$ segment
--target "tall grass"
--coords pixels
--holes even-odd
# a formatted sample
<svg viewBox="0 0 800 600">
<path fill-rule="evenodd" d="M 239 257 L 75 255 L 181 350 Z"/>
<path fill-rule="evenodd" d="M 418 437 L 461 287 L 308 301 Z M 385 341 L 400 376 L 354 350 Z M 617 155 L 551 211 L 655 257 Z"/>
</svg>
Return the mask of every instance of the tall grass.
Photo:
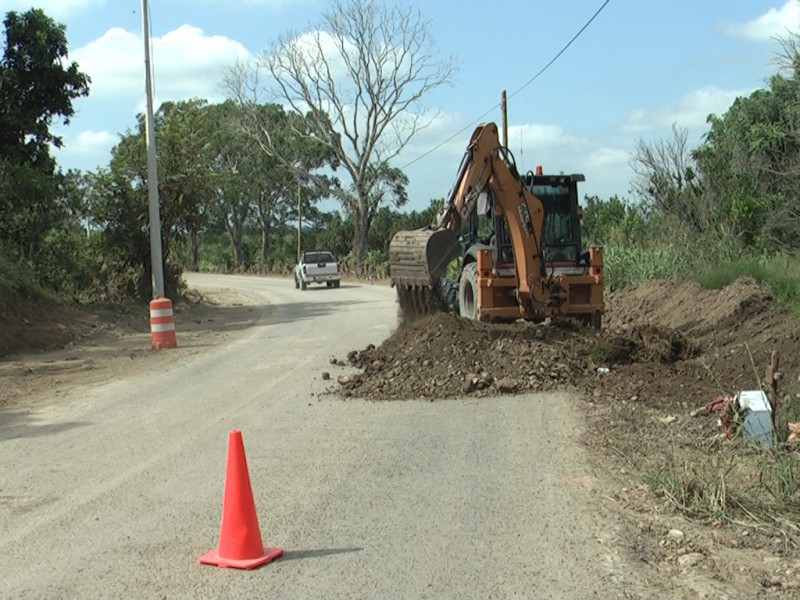
<svg viewBox="0 0 800 600">
<path fill-rule="evenodd" d="M 676 281 L 695 280 L 707 289 L 719 289 L 731 284 L 739 277 L 748 276 L 768 286 L 772 290 L 777 302 L 800 313 L 800 262 L 797 257 L 786 254 L 777 254 L 769 256 L 748 256 L 735 246 L 724 240 L 698 239 L 692 240 L 687 238 L 671 244 L 645 246 L 633 244 L 606 246 L 604 251 L 605 261 L 605 276 L 608 289 L 619 289 L 652 279 Z"/>
<path fill-rule="evenodd" d="M 667 246 L 659 248 L 651 248 L 631 246 L 611 245 L 604 248 L 605 274 L 606 282 L 610 289 L 619 289 L 648 280 L 657 279 L 676 280 L 685 278 L 692 271 L 694 259 L 688 246 Z"/>
<path fill-rule="evenodd" d="M 739 277 L 748 276 L 769 286 L 779 302 L 795 310 L 800 312 L 800 268 L 797 258 L 785 255 L 778 255 L 769 257 L 754 257 L 718 262 L 699 273 L 698 280 L 704 287 L 711 289 L 718 289 L 729 285 Z"/>
<path fill-rule="evenodd" d="M 654 493 L 667 499 L 674 508 L 687 517 L 713 523 L 724 522 L 776 530 L 796 542 L 800 537 L 800 454 L 775 448 L 770 451 L 751 448 L 738 444 L 727 451 L 725 464 L 715 468 L 700 461 L 690 461 L 679 455 L 675 447 L 665 466 L 645 476 L 645 481 Z"/>
</svg>

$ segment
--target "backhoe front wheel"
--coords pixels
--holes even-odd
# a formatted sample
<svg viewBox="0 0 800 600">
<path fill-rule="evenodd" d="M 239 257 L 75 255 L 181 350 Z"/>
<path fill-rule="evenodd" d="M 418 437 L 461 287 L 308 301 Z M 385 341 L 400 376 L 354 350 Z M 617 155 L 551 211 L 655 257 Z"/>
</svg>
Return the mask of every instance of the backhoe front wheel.
<svg viewBox="0 0 800 600">
<path fill-rule="evenodd" d="M 477 265 L 473 262 L 464 266 L 459 283 L 458 298 L 459 313 L 461 317 L 473 320 L 478 319 L 478 305 Z"/>
</svg>

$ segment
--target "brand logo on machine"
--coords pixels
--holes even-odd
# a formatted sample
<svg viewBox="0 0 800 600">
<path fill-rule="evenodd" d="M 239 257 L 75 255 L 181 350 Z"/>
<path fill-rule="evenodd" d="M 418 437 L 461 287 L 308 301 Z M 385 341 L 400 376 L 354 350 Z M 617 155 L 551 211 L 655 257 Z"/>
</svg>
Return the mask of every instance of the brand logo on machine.
<svg viewBox="0 0 800 600">
<path fill-rule="evenodd" d="M 529 236 L 533 235 L 533 229 L 532 222 L 529 211 L 525 203 L 522 202 L 517 205 L 517 207 L 522 227 L 525 233 Z"/>
</svg>

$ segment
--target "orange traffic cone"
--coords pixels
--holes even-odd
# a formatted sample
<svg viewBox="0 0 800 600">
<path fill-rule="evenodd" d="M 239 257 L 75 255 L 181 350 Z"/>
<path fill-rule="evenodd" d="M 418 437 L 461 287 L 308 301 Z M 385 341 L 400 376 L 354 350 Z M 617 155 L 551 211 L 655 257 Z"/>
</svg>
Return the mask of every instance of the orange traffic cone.
<svg viewBox="0 0 800 600">
<path fill-rule="evenodd" d="M 251 569 L 269 562 L 283 555 L 284 551 L 280 548 L 264 546 L 259 527 L 247 465 L 241 431 L 237 429 L 229 431 L 226 470 L 223 494 L 223 503 L 218 548 L 199 556 L 198 562 L 202 564 L 212 564 L 221 567 L 231 567 L 243 569 Z"/>
</svg>

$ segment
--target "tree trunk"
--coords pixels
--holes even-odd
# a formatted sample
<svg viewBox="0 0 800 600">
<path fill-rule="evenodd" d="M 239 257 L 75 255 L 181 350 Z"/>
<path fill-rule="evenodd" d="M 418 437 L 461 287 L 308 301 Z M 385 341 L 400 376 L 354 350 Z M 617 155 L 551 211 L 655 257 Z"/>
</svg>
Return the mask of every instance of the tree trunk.
<svg viewBox="0 0 800 600">
<path fill-rule="evenodd" d="M 190 234 L 190 250 L 188 270 L 196 272 L 198 269 L 198 235 L 196 230 L 192 230 Z"/>
<path fill-rule="evenodd" d="M 368 214 L 365 210 L 358 208 L 355 215 L 354 224 L 353 254 L 354 262 L 354 269 L 357 275 L 363 275 L 363 263 L 367 248 L 369 224 Z"/>
<path fill-rule="evenodd" d="M 234 259 L 233 266 L 235 268 L 241 267 L 244 263 L 244 252 L 242 246 L 243 228 L 239 220 L 235 211 L 233 213 L 224 217 L 224 226 L 230 241 Z"/>
<path fill-rule="evenodd" d="M 265 265 L 269 254 L 270 215 L 270 211 L 265 211 L 263 206 L 259 203 L 258 210 L 258 218 L 261 236 L 261 243 L 260 256 L 262 265 Z"/>
<path fill-rule="evenodd" d="M 268 257 L 269 251 L 269 235 L 268 228 L 262 224 L 261 233 L 261 262 L 265 265 Z"/>
</svg>

